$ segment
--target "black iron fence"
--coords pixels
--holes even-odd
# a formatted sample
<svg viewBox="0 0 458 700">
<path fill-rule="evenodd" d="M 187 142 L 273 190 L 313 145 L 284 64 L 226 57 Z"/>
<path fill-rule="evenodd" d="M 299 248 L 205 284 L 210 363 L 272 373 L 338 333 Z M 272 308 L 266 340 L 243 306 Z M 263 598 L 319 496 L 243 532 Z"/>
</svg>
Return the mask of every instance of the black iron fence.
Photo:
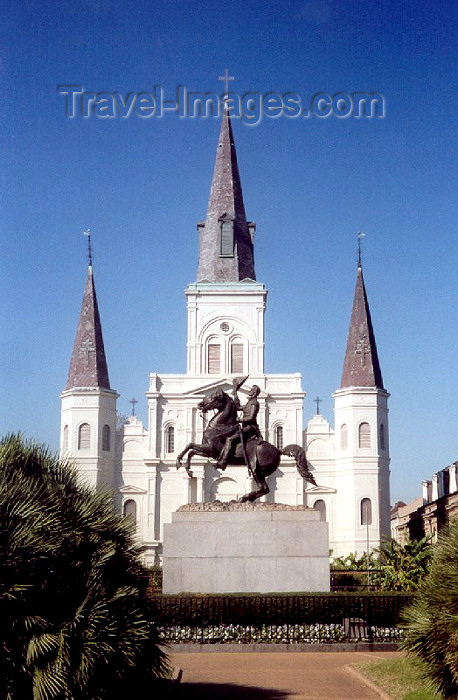
<svg viewBox="0 0 458 700">
<path fill-rule="evenodd" d="M 172 643 L 308 643 L 315 644 L 353 641 L 386 642 L 398 641 L 403 635 L 399 625 L 402 609 L 412 601 L 414 596 L 406 594 L 332 594 L 319 594 L 189 596 L 160 595 L 152 598 L 154 613 L 163 640 Z"/>
<path fill-rule="evenodd" d="M 330 574 L 330 585 L 331 591 L 361 591 L 379 591 L 382 587 L 382 570 L 378 569 L 355 570 L 345 569 L 331 569 Z"/>
</svg>

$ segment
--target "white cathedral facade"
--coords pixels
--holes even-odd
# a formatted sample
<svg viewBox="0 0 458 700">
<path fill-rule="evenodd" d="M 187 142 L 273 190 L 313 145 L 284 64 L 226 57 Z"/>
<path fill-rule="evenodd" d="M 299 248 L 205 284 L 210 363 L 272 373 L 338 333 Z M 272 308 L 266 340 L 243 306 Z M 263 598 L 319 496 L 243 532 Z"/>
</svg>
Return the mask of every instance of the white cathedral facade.
<svg viewBox="0 0 458 700">
<path fill-rule="evenodd" d="M 260 386 L 258 423 L 265 439 L 279 447 L 292 443 L 303 445 L 318 487 L 304 481 L 291 458 L 284 457 L 278 470 L 267 479 L 270 491 L 262 500 L 316 508 L 328 522 L 332 557 L 379 547 L 382 535 L 389 535 L 389 471 L 388 394 L 384 388 L 361 268 L 359 264 L 341 385 L 335 393 L 335 429 L 320 415 L 316 415 L 303 430 L 303 392 L 301 374 L 266 374 L 264 368 L 264 317 L 267 294 L 265 286 L 256 280 L 254 262 L 254 224 L 246 218 L 230 117 L 223 115 L 206 221 L 198 224 L 199 252 L 197 281 L 187 287 L 187 366 L 185 374 L 150 374 L 147 392 L 148 426 L 132 415 L 122 427 L 117 426 L 116 402 L 119 395 L 110 386 L 91 260 L 67 382 L 61 397 L 61 453 L 73 460 L 83 478 L 97 488 L 109 488 L 116 493 L 120 510 L 135 519 L 139 539 L 144 546 L 144 560 L 148 567 L 161 560 L 163 524 L 170 521 L 172 512 L 185 503 L 237 499 L 255 486 L 245 467 L 229 465 L 225 471 L 216 470 L 216 463 L 206 458 L 193 457 L 191 478 L 184 469 L 176 470 L 176 457 L 189 442 L 201 443 L 205 420 L 196 407 L 200 401 L 219 388 L 231 392 L 234 376 L 249 375 L 239 394 L 242 404 L 253 384 Z"/>
</svg>

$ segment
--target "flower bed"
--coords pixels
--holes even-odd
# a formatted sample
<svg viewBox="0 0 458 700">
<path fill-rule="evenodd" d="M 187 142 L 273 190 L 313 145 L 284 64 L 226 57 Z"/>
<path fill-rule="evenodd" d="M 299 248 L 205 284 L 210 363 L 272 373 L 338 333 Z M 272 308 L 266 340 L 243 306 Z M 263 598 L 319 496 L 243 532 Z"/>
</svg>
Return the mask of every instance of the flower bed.
<svg viewBox="0 0 458 700">
<path fill-rule="evenodd" d="M 159 627 L 160 638 L 164 643 L 179 644 L 193 643 L 204 644 L 320 644 L 351 642 L 396 642 L 402 638 L 402 630 L 397 628 L 371 627 L 367 628 L 367 637 L 350 638 L 345 635 L 344 626 L 340 624 L 322 624 L 262 625 L 261 627 L 225 624 L 209 626 L 199 627 L 172 625 Z"/>
</svg>

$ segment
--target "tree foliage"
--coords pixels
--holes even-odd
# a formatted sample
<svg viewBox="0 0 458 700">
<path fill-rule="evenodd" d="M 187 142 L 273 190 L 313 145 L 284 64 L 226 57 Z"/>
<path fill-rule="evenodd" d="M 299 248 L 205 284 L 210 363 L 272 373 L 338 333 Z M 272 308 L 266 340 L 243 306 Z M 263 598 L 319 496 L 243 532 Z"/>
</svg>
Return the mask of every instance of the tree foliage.
<svg viewBox="0 0 458 700">
<path fill-rule="evenodd" d="M 417 589 L 429 571 L 432 549 L 429 538 L 425 537 L 419 540 L 408 540 L 403 546 L 391 538 L 386 538 L 379 550 L 379 566 L 382 572 L 382 590 L 411 592 Z"/>
<path fill-rule="evenodd" d="M 405 619 L 408 630 L 404 647 L 423 660 L 426 672 L 435 689 L 440 692 L 447 698 L 458 698 L 458 520 L 455 520 L 448 530 L 440 535 L 438 544 L 434 548 L 434 553 L 429 574 L 420 587 L 414 604 L 405 611 Z"/>
<path fill-rule="evenodd" d="M 350 572 L 366 571 L 368 578 L 368 586 L 377 586 L 386 591 L 414 592 L 428 573 L 433 550 L 427 537 L 420 540 L 408 540 L 403 546 L 391 538 L 386 538 L 380 548 L 369 553 L 359 555 L 355 552 L 343 557 L 336 558 L 333 562 L 332 569 L 344 569 Z M 347 588 L 351 589 L 357 582 L 362 589 L 361 580 L 357 581 L 354 575 L 346 580 L 342 578 L 345 574 L 338 574 L 341 578 L 338 583 L 346 583 Z"/>
<path fill-rule="evenodd" d="M 26 442 L 19 436 L 9 436 L 0 443 L 0 700 L 99 700 L 124 698 L 145 684 L 167 672 L 167 658 L 159 646 L 147 589 L 146 570 L 140 565 L 131 524 L 114 513 L 110 496 L 81 485 L 73 469 L 42 446 Z"/>
<path fill-rule="evenodd" d="M 353 571 L 358 571 L 372 569 L 377 569 L 379 562 L 376 553 L 372 552 L 359 555 L 355 552 L 351 552 L 346 557 L 338 557 L 333 560 L 332 568 L 337 569 L 345 569 Z"/>
</svg>

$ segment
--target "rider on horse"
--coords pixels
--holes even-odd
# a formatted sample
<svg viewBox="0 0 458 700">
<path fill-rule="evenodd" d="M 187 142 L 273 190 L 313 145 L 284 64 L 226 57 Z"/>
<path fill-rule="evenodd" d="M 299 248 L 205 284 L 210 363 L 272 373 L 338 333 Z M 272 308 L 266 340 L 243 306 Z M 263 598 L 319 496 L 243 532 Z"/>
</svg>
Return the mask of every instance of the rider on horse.
<svg viewBox="0 0 458 700">
<path fill-rule="evenodd" d="M 227 436 L 223 449 L 221 451 L 217 464 L 217 468 L 224 470 L 230 455 L 233 455 L 235 447 L 239 442 L 244 446 L 247 441 L 253 437 L 257 437 L 257 444 L 263 440 L 257 421 L 257 415 L 259 411 L 259 403 L 257 398 L 261 390 L 258 385 L 253 385 L 248 395 L 248 402 L 242 407 L 238 398 L 237 391 L 241 386 L 246 376 L 241 383 L 238 379 L 234 380 L 233 398 L 237 410 L 242 412 L 242 418 Z"/>
</svg>

